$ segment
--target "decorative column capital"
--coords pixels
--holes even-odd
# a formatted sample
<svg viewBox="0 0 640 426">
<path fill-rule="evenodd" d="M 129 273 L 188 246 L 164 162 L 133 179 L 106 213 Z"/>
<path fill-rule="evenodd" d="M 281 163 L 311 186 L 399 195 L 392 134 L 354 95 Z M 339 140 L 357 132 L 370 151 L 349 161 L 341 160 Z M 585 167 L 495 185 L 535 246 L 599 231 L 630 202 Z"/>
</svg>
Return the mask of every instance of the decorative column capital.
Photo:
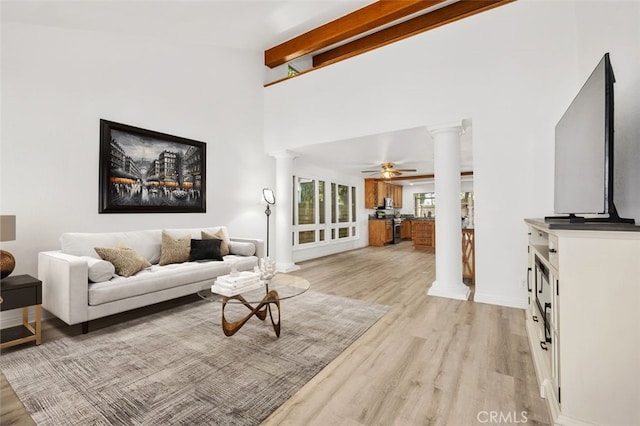
<svg viewBox="0 0 640 426">
<path fill-rule="evenodd" d="M 465 133 L 466 128 L 465 124 L 463 120 L 460 120 L 429 126 L 426 128 L 433 138 L 434 137 L 439 134 L 448 133 L 456 133 L 457 135 L 461 135 Z"/>
<path fill-rule="evenodd" d="M 284 149 L 282 150 L 273 151 L 269 153 L 268 154 L 268 155 L 277 159 L 294 159 L 300 156 L 299 155 L 299 154 L 289 150 Z"/>
</svg>

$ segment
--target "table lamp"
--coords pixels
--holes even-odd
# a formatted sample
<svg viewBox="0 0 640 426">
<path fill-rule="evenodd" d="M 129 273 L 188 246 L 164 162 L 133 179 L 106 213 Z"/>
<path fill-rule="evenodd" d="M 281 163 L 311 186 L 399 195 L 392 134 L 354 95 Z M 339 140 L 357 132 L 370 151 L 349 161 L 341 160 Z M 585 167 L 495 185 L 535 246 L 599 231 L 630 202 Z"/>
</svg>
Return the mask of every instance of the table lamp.
<svg viewBox="0 0 640 426">
<path fill-rule="evenodd" d="M 16 215 L 0 215 L 0 242 L 11 241 L 15 241 L 16 231 Z M 12 273 L 15 267 L 15 259 L 12 254 L 4 250 L 0 250 L 0 279 L 4 279 Z"/>
</svg>

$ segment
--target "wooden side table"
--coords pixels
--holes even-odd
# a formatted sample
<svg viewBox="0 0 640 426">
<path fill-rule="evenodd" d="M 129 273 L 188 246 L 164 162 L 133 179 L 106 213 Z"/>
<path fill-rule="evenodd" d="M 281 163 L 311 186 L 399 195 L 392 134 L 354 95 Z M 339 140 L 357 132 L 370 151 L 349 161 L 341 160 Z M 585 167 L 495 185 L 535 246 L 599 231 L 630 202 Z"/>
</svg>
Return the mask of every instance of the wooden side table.
<svg viewBox="0 0 640 426">
<path fill-rule="evenodd" d="M 42 292 L 42 282 L 39 280 L 28 275 L 15 275 L 0 280 L 0 311 L 5 311 L 18 308 L 22 308 L 22 325 L 0 330 L 0 349 L 6 348 L 16 345 L 33 341 L 38 345 L 41 343 L 41 314 Z M 29 312 L 28 310 L 30 306 L 34 306 L 35 314 L 35 322 L 33 326 L 29 323 Z"/>
</svg>

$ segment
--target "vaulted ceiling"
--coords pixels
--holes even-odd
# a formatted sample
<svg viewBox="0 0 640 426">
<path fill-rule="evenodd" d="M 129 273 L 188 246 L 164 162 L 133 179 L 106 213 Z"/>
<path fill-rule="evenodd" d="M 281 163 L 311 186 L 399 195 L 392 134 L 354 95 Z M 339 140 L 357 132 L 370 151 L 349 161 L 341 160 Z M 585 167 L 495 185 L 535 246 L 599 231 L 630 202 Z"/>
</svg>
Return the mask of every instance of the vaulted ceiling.
<svg viewBox="0 0 640 426">
<path fill-rule="evenodd" d="M 272 68 L 307 55 L 312 55 L 312 68 L 328 65 L 447 24 L 494 8 L 516 0 L 379 0 L 297 36 L 265 51 L 265 65 Z"/>
<path fill-rule="evenodd" d="M 381 0 L 376 2 L 353 0 L 227 0 L 120 1 L 104 0 L 82 1 L 44 0 L 1 0 L 1 21 L 87 31 L 93 31 L 135 35 L 173 43 L 191 43 L 264 52 L 266 66 L 275 66 L 306 55 L 313 56 L 314 67 L 321 67 L 509 2 L 514 0 Z M 308 158 L 313 157 L 340 172 L 352 174 L 375 166 L 384 161 L 397 162 L 399 167 L 420 169 L 418 173 L 432 173 L 432 157 L 430 153 L 428 132 L 424 128 L 402 130 L 380 135 L 370 135 L 346 141 L 334 141 L 335 146 L 347 154 L 325 160 L 326 147 L 309 146 L 300 151 Z M 468 133 L 463 139 L 462 160 L 463 170 L 471 170 L 471 137 Z M 426 140 L 424 149 L 415 150 L 422 140 Z"/>
</svg>

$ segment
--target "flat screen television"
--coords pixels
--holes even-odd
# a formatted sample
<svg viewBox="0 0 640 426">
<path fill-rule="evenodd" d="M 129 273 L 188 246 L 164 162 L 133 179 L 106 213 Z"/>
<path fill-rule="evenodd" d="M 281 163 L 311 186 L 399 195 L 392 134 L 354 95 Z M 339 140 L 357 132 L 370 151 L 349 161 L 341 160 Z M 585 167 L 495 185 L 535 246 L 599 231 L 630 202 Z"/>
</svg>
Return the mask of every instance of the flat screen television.
<svg viewBox="0 0 640 426">
<path fill-rule="evenodd" d="M 556 214 L 564 214 L 568 216 L 554 216 L 546 219 L 565 219 L 571 222 L 635 223 L 633 219 L 623 219 L 619 217 L 614 202 L 614 85 L 615 79 L 608 52 L 606 53 L 595 68 L 555 127 L 555 165 L 554 210 Z M 607 216 L 593 217 L 586 217 L 578 215 L 599 215 Z"/>
</svg>

